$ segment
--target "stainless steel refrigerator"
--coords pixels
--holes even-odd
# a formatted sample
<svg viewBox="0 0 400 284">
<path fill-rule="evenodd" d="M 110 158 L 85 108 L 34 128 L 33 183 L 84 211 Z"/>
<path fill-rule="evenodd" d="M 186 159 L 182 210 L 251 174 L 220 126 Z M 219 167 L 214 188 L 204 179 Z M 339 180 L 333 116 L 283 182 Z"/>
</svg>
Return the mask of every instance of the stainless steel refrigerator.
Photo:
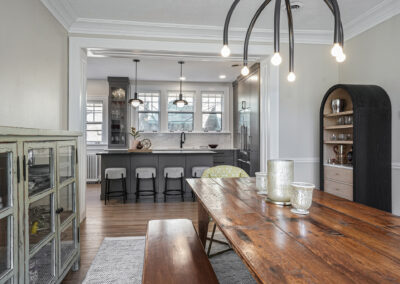
<svg viewBox="0 0 400 284">
<path fill-rule="evenodd" d="M 250 74 L 247 76 L 240 76 L 233 82 L 234 112 L 234 146 L 240 150 L 237 156 L 237 166 L 245 170 L 250 176 L 254 176 L 256 172 L 260 170 L 260 132 L 259 128 L 260 122 L 260 79 L 259 64 L 255 64 L 250 69 Z"/>
</svg>

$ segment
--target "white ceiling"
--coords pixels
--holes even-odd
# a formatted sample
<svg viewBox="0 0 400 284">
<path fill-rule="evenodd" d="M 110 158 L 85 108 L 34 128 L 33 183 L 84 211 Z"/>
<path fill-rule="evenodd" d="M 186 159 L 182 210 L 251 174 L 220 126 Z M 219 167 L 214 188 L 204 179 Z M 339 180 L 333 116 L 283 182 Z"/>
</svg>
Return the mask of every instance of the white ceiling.
<svg viewBox="0 0 400 284">
<path fill-rule="evenodd" d="M 187 81 L 196 82 L 230 82 L 234 81 L 240 72 L 240 67 L 232 67 L 232 64 L 241 62 L 221 61 L 215 61 L 185 60 L 183 67 L 183 73 Z M 133 80 L 135 75 L 134 68 L 134 64 L 131 58 L 112 58 L 110 57 L 98 58 L 88 57 L 87 73 L 88 79 L 105 79 L 109 76 L 122 77 L 128 77 Z M 179 81 L 180 67 L 178 63 L 178 59 L 166 58 L 161 58 L 157 59 L 144 57 L 134 57 L 142 60 L 138 64 L 138 80 L 173 81 Z M 219 75 L 225 75 L 226 79 L 220 79 Z"/>
<path fill-rule="evenodd" d="M 224 22 L 226 14 L 233 0 L 114 0 L 52 0 L 55 1 L 67 2 L 75 13 L 78 18 L 102 19 L 124 21 L 135 21 L 153 23 L 169 23 L 191 25 L 222 26 Z M 295 27 L 300 30 L 323 30 L 332 29 L 333 25 L 332 15 L 326 6 L 323 0 L 301 0 L 305 6 L 294 15 Z M 343 24 L 345 25 L 374 7 L 381 4 L 385 0 L 338 0 L 341 9 Z M 231 21 L 232 27 L 247 28 L 250 20 L 255 11 L 264 0 L 242 0 L 237 7 Z M 273 15 L 274 1 L 271 1 L 257 24 L 258 27 L 269 29 L 273 27 Z"/>
</svg>

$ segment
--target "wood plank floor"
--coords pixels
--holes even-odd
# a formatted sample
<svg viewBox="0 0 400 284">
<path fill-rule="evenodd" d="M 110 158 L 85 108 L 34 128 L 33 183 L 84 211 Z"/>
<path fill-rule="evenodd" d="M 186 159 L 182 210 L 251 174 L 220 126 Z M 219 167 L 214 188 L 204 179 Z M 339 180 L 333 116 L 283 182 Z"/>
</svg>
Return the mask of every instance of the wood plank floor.
<svg viewBox="0 0 400 284">
<path fill-rule="evenodd" d="M 152 203 L 128 203 L 124 204 L 119 200 L 111 200 L 110 204 L 105 205 L 99 200 L 100 192 L 100 185 L 87 185 L 87 216 L 81 225 L 81 265 L 79 271 L 75 272 L 70 271 L 62 283 L 69 284 L 82 282 L 102 242 L 105 237 L 136 236 L 141 236 L 145 235 L 148 221 L 152 219 L 185 218 L 192 219 L 197 228 L 197 202 Z"/>
</svg>

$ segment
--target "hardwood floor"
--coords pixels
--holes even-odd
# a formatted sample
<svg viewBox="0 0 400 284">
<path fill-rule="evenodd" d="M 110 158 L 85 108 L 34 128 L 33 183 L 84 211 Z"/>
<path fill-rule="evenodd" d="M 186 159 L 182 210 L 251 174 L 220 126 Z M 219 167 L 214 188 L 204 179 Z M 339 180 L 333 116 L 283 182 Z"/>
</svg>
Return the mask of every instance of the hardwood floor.
<svg viewBox="0 0 400 284">
<path fill-rule="evenodd" d="M 110 204 L 105 205 L 100 200 L 100 185 L 88 185 L 86 197 L 87 205 L 87 214 L 86 218 L 81 224 L 81 233 L 80 237 L 81 243 L 81 262 L 80 269 L 76 272 L 70 271 L 62 283 L 69 284 L 82 282 L 102 242 L 105 237 L 136 236 L 142 236 L 146 234 L 147 224 L 150 219 L 185 218 L 191 219 L 197 228 L 197 202 L 152 203 L 129 203 L 123 204 L 121 200 L 111 200 Z"/>
</svg>

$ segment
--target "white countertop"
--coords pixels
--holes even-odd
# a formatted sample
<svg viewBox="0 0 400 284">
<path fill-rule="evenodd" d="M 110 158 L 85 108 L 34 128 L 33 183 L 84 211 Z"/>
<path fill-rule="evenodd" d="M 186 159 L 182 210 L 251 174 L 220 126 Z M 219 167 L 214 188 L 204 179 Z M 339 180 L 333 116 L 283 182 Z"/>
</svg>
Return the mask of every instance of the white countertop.
<svg viewBox="0 0 400 284">
<path fill-rule="evenodd" d="M 353 167 L 351 165 L 347 165 L 331 164 L 326 164 L 328 163 L 324 164 L 324 166 L 332 167 L 341 168 L 352 170 L 353 170 Z"/>
</svg>

